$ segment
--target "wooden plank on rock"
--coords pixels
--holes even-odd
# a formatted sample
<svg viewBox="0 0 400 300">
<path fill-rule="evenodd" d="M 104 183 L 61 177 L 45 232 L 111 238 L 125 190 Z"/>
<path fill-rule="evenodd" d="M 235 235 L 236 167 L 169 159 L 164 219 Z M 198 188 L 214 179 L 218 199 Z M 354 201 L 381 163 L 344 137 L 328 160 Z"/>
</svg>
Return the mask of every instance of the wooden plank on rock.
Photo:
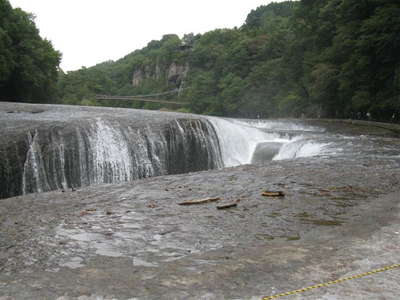
<svg viewBox="0 0 400 300">
<path fill-rule="evenodd" d="M 212 202 L 216 202 L 216 201 L 220 200 L 220 197 L 216 197 L 214 198 L 209 198 L 193 200 L 186 201 L 178 203 L 178 205 L 196 205 L 208 203 Z"/>
</svg>

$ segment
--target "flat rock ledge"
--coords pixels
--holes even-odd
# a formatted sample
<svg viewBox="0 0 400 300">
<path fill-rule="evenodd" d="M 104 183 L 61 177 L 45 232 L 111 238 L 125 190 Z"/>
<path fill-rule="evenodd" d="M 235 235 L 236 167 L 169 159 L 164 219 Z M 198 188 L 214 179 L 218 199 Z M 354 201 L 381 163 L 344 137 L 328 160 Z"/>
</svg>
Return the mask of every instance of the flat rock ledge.
<svg viewBox="0 0 400 300">
<path fill-rule="evenodd" d="M 144 179 L 121 185 L 99 185 L 73 191 L 55 191 L 0 200 L 0 299 L 81 299 L 255 299 L 371 270 L 400 262 L 400 164 L 399 159 L 363 159 L 346 161 L 340 158 L 327 160 L 315 158 L 292 161 L 271 162 L 260 166 L 249 165 L 226 169 Z M 289 299 L 397 299 L 400 294 L 400 271 L 397 269 L 287 297 Z M 177 205 L 182 201 L 219 197 L 220 201 L 188 206 Z M 285 197 L 265 197 L 260 194 L 265 191 L 284 191 Z M 215 206 L 237 202 L 237 207 L 219 210 Z"/>
</svg>

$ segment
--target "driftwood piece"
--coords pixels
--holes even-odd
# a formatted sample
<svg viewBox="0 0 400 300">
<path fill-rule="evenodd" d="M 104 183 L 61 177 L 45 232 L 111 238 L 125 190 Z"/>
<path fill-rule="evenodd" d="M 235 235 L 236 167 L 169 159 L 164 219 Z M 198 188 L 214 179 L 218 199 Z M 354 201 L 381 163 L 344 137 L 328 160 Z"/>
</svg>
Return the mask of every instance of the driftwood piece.
<svg viewBox="0 0 400 300">
<path fill-rule="evenodd" d="M 280 191 L 264 191 L 262 194 L 262 196 L 271 197 L 283 197 L 285 196 L 284 192 Z"/>
<path fill-rule="evenodd" d="M 237 205 L 236 201 L 235 203 L 230 203 L 217 206 L 217 209 L 221 210 L 224 209 L 232 208 L 237 206 Z"/>
<path fill-rule="evenodd" d="M 96 208 L 89 208 L 85 210 L 84 210 L 79 213 L 79 216 L 83 216 L 94 213 L 96 210 Z"/>
<path fill-rule="evenodd" d="M 216 197 L 214 198 L 209 198 L 194 200 L 186 201 L 178 203 L 178 205 L 195 205 L 208 203 L 213 202 L 220 200 L 220 197 Z"/>
</svg>

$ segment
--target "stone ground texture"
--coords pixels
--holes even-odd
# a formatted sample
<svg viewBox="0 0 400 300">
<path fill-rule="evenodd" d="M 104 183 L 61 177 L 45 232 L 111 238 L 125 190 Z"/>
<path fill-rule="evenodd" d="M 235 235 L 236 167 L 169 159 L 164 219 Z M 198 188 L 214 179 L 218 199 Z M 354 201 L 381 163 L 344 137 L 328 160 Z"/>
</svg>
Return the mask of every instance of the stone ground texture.
<svg viewBox="0 0 400 300">
<path fill-rule="evenodd" d="M 365 272 L 400 262 L 400 165 L 398 127 L 371 127 L 370 123 L 361 124 L 307 121 L 312 124 L 323 125 L 333 134 L 344 133 L 359 142 L 353 149 L 364 154 L 359 156 L 344 151 L 342 155 L 267 162 L 260 165 L 251 165 L 178 175 L 154 177 L 118 185 L 98 185 L 80 189 L 28 195 L 0 200 L 0 300 L 25 299 L 91 300 L 102 299 L 255 299 Z M 287 297 L 280 299 L 400 299 L 400 268 Z M 180 206 L 178 202 L 220 196 L 219 202 L 192 206 Z M 284 198 L 263 197 L 261 193 L 266 190 L 277 190 L 285 192 Z M 237 207 L 218 211 L 216 205 L 237 202 Z M 367 148 L 370 143 L 379 148 Z M 345 138 L 338 134 L 337 139 Z"/>
<path fill-rule="evenodd" d="M 398 162 L 388 161 L 327 162 L 322 159 L 273 162 L 260 166 L 247 166 L 189 174 L 151 178 L 121 185 L 103 185 L 67 192 L 56 191 L 1 200 L 0 277 L 0 299 L 227 299 L 259 299 L 263 296 L 287 291 L 397 263 L 400 259 L 399 193 L 400 171 Z M 398 299 L 400 292 L 400 272 L 398 269 L 285 298 L 292 299 Z M 178 202 L 214 196 L 222 197 L 221 204 L 239 200 L 237 208 L 217 211 L 215 203 L 192 206 L 179 206 Z M 287 195 L 283 198 L 270 198 L 261 196 L 262 190 L 282 190 Z"/>
</svg>

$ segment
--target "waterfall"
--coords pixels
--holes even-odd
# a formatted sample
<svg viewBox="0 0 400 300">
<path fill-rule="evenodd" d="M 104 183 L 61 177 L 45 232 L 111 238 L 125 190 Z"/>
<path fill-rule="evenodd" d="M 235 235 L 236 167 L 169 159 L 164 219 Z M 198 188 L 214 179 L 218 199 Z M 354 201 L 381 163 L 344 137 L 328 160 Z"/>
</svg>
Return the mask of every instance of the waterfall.
<svg viewBox="0 0 400 300">
<path fill-rule="evenodd" d="M 168 140 L 168 166 L 169 174 L 178 173 L 182 173 L 182 169 L 186 172 L 193 170 L 202 170 L 218 168 L 223 166 L 219 138 L 214 128 L 207 120 L 203 119 L 198 120 L 194 119 L 178 119 L 170 125 L 166 136 Z"/>
<path fill-rule="evenodd" d="M 230 167 L 245 164 L 262 162 L 262 157 L 274 160 L 292 159 L 302 157 L 310 157 L 319 155 L 327 152 L 328 143 L 321 143 L 303 135 L 306 133 L 320 133 L 324 130 L 317 127 L 279 121 L 252 120 L 244 121 L 211 117 L 208 118 L 215 128 L 220 142 L 223 162 L 225 167 Z"/>
<path fill-rule="evenodd" d="M 282 143 L 289 141 L 280 137 L 279 134 L 269 133 L 264 132 L 258 128 L 251 126 L 251 124 L 231 119 L 226 119 L 211 117 L 207 117 L 213 125 L 217 133 L 221 148 L 222 157 L 225 167 L 231 167 L 251 163 L 253 154 L 258 144 L 265 142 L 273 142 Z"/>
<path fill-rule="evenodd" d="M 23 141 L 16 143 L 16 154 L 6 154 L 11 158 L 5 157 L 0 163 L 7 168 L 7 172 L 0 173 L 0 179 L 3 183 L 2 197 L 76 187 L 105 183 L 119 183 L 154 176 L 183 173 L 254 163 L 261 163 L 272 160 L 289 159 L 317 155 L 326 152 L 327 144 L 319 143 L 301 133 L 318 130 L 286 122 L 266 121 L 245 121 L 212 117 L 194 118 L 190 115 L 184 118 L 179 114 L 174 118 L 155 119 L 151 122 L 140 118 L 139 113 L 137 118 L 117 118 L 110 116 L 81 119 L 77 122 L 64 121 L 55 125 L 39 127 L 30 131 Z M 19 157 L 19 153 L 23 153 L 23 161 L 11 164 L 12 155 Z M 15 174 L 11 178 L 8 174 Z"/>
<path fill-rule="evenodd" d="M 325 151 L 330 144 L 328 143 L 320 143 L 300 136 L 287 143 L 282 146 L 277 155 L 273 156 L 273 160 L 278 160 L 291 159 L 303 157 L 311 157 L 323 154 L 329 153 Z"/>
<path fill-rule="evenodd" d="M 167 174 L 173 174 L 219 168 L 223 166 L 219 144 L 217 135 L 211 123 L 204 119 L 174 119 L 161 126 L 155 126 L 151 123 L 137 127 L 124 121 L 112 120 L 104 118 L 96 118 L 75 124 L 38 130 L 28 134 L 26 157 L 24 161 L 24 166 L 20 193 L 25 194 L 35 192 L 43 192 L 61 188 L 76 187 L 104 183 L 120 183 L 142 178 Z"/>
<path fill-rule="evenodd" d="M 123 135 L 121 130 L 117 127 L 116 129 L 109 123 L 99 118 L 97 118 L 95 123 L 92 126 L 92 131 L 89 135 L 89 142 L 92 153 L 93 167 L 93 183 L 117 183 L 132 180 L 132 163 L 127 140 Z M 138 141 L 139 144 L 142 141 Z"/>
</svg>

